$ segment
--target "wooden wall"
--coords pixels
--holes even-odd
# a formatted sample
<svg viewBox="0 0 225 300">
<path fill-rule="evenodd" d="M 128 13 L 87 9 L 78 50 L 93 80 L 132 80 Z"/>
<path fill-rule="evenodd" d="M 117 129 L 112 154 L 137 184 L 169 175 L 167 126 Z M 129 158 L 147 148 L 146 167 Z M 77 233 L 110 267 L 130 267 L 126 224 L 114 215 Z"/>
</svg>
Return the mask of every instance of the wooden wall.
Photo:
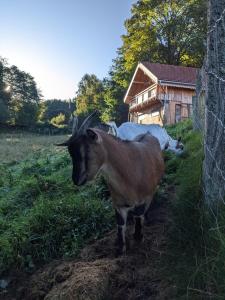
<svg viewBox="0 0 225 300">
<path fill-rule="evenodd" d="M 183 120 L 191 116 L 192 110 L 192 98 L 195 94 L 195 91 L 190 89 L 181 88 L 166 86 L 164 87 L 158 87 L 158 97 L 162 100 L 168 100 L 168 103 L 166 104 L 165 113 L 164 120 L 165 118 L 165 124 L 173 124 L 181 120 Z M 176 107 L 178 112 L 180 109 L 180 119 L 177 113 L 176 115 Z"/>
<path fill-rule="evenodd" d="M 181 88 L 166 86 L 157 86 L 157 98 L 161 100 L 167 100 L 167 103 L 165 105 L 165 109 L 163 109 L 161 105 L 155 105 L 150 108 L 138 112 L 138 117 L 134 120 L 138 123 L 145 124 L 158 124 L 162 125 L 168 124 L 172 124 L 190 117 L 192 110 L 192 97 L 195 93 L 195 91 L 190 89 Z M 157 111 L 159 112 L 157 115 Z"/>
<path fill-rule="evenodd" d="M 163 125 L 163 109 L 160 104 L 156 105 L 151 109 L 148 109 L 143 111 L 140 113 L 138 113 L 138 123 L 143 124 L 158 124 Z"/>
<path fill-rule="evenodd" d="M 192 102 L 192 96 L 195 95 L 195 91 L 190 89 L 179 88 L 167 86 L 161 87 L 159 85 L 158 90 L 158 95 L 159 99 L 164 100 L 164 99 L 174 101 L 191 104 Z"/>
</svg>

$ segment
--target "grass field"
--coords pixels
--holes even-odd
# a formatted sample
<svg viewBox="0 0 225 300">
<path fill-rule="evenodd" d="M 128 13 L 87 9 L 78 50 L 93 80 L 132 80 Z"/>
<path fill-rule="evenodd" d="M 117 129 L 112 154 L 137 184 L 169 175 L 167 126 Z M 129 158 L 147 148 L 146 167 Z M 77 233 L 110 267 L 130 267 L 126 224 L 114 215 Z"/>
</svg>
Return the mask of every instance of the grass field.
<svg viewBox="0 0 225 300">
<path fill-rule="evenodd" d="M 71 175 L 71 162 L 67 150 L 53 145 L 64 140 L 66 136 L 40 136 L 22 133 L 0 133 L 0 213 L 0 275 L 14 269 L 18 269 L 33 272 L 40 266 L 53 260 L 76 256 L 84 245 L 91 239 L 98 239 L 114 226 L 114 214 L 105 184 L 101 178 L 90 184 L 78 189 L 72 184 Z M 180 158 L 167 154 L 166 173 L 165 180 L 167 185 L 171 185 L 175 191 L 175 196 L 171 204 L 171 229 L 168 238 L 167 259 L 164 263 L 165 275 L 177 287 L 178 293 L 175 299 L 225 299 L 225 281 L 224 277 L 225 263 L 225 210 L 222 206 L 218 220 L 213 219 L 202 200 L 201 189 L 201 179 L 203 152 L 200 134 L 192 131 L 191 121 L 168 127 L 169 133 L 174 136 L 182 136 L 186 151 Z"/>
<path fill-rule="evenodd" d="M 113 225 L 113 213 L 110 202 L 104 196 L 106 192 L 105 185 L 99 180 L 93 185 L 89 185 L 79 189 L 74 186 L 71 179 L 71 161 L 66 148 L 54 146 L 54 143 L 62 141 L 67 137 L 63 136 L 40 136 L 23 133 L 1 134 L 0 193 L 0 273 L 9 270 L 12 266 L 16 269 L 33 270 L 39 265 L 50 261 L 55 258 L 72 256 L 77 254 L 79 250 L 88 239 L 99 237 Z"/>
<path fill-rule="evenodd" d="M 0 163 L 15 163 L 20 161 L 30 155 L 39 150 L 46 149 L 50 149 L 57 148 L 53 145 L 62 141 L 68 137 L 66 136 L 45 136 L 37 135 L 20 131 L 22 132 L 0 132 Z"/>
</svg>

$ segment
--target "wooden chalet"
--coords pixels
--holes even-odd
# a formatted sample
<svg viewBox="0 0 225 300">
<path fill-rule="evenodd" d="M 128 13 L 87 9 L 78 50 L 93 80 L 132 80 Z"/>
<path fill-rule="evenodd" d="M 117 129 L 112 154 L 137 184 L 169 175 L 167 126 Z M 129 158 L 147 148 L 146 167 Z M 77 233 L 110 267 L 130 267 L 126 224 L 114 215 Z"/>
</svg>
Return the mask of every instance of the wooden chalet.
<svg viewBox="0 0 225 300">
<path fill-rule="evenodd" d="M 129 105 L 129 121 L 144 124 L 150 124 L 154 123 L 162 125 L 175 123 L 190 117 L 192 113 L 192 97 L 195 93 L 197 72 L 197 68 L 178 66 L 164 64 L 145 62 L 140 62 L 137 67 L 123 101 Z"/>
</svg>

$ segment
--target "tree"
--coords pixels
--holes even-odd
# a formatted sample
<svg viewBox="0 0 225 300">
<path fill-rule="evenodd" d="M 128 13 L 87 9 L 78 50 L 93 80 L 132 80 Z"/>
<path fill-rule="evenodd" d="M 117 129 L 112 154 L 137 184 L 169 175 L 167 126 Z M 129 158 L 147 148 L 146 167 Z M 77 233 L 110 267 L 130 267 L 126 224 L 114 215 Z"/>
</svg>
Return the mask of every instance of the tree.
<svg viewBox="0 0 225 300">
<path fill-rule="evenodd" d="M 52 119 L 56 117 L 61 114 L 65 116 L 65 124 L 68 124 L 71 117 L 71 115 L 75 109 L 75 103 L 71 100 L 69 101 L 57 99 L 54 99 L 50 100 L 42 101 L 39 106 L 39 110 L 38 121 L 42 122 L 43 123 L 50 123 Z"/>
<path fill-rule="evenodd" d="M 105 88 L 104 97 L 105 107 L 104 112 L 103 112 L 101 117 L 102 121 L 106 122 L 111 121 L 115 121 L 118 125 L 126 121 L 127 121 L 128 111 L 128 105 L 123 103 L 124 102 L 120 100 L 124 98 L 124 88 L 118 85 L 114 80 L 110 79 L 111 80 L 105 80 L 104 82 Z"/>
<path fill-rule="evenodd" d="M 85 116 L 86 115 L 90 112 L 96 109 L 102 114 L 104 111 L 105 105 L 103 97 L 104 97 L 104 89 L 103 82 L 97 78 L 97 76 L 93 74 L 85 74 L 82 78 L 78 85 L 78 89 L 76 93 L 76 99 L 75 97 L 76 107 L 76 113 L 79 115 Z"/>
<path fill-rule="evenodd" d="M 9 87 L 9 91 L 7 94 L 7 108 L 9 113 L 8 122 L 10 124 L 27 126 L 34 125 L 36 121 L 39 100 L 41 95 L 37 88 L 36 83 L 33 77 L 28 73 L 24 72 L 20 70 L 15 66 L 8 67 L 7 65 L 3 65 L 3 73 L 2 77 L 4 86 Z"/>
<path fill-rule="evenodd" d="M 61 113 L 55 117 L 53 117 L 50 121 L 51 124 L 55 126 L 55 127 L 62 128 L 66 126 L 65 121 L 66 118 L 64 114 Z"/>
<path fill-rule="evenodd" d="M 9 119 L 9 104 L 10 96 L 9 92 L 8 87 L 5 83 L 3 77 L 4 79 L 4 74 L 5 62 L 0 56 L 0 123 L 6 123 Z"/>
</svg>

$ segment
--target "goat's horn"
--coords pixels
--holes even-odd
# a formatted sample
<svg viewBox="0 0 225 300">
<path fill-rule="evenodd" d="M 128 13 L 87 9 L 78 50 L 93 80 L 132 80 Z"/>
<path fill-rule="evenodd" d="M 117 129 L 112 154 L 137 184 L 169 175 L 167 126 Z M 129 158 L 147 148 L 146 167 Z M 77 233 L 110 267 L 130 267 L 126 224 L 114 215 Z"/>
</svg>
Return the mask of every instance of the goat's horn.
<svg viewBox="0 0 225 300">
<path fill-rule="evenodd" d="M 83 122 L 79 129 L 79 134 L 80 134 L 84 133 L 86 129 L 90 126 L 92 120 L 97 114 L 98 113 L 96 109 L 95 111 L 90 114 Z"/>
</svg>

